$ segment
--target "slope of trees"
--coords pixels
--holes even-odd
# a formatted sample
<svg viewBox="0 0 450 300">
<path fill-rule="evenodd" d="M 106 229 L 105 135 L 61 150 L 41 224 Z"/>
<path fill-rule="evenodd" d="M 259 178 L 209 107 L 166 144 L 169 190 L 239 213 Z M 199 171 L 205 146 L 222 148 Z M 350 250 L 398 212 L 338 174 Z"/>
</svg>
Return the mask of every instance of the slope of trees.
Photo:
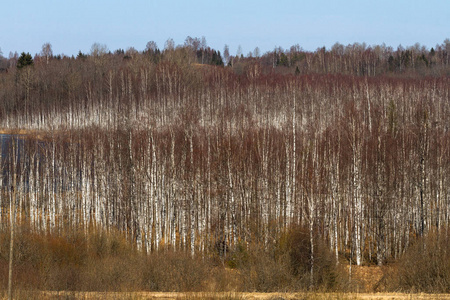
<svg viewBox="0 0 450 300">
<path fill-rule="evenodd" d="M 14 177 L 18 183 L 18 222 L 26 222 L 36 232 L 56 234 L 70 228 L 89 233 L 93 228 L 121 230 L 138 249 L 145 252 L 175 250 L 187 252 L 193 255 L 215 253 L 224 258 L 243 245 L 270 245 L 295 225 L 308 229 L 309 246 L 308 272 L 314 277 L 318 241 L 325 243 L 337 261 L 349 260 L 356 264 L 375 263 L 381 265 L 388 261 L 400 258 L 414 240 L 435 231 L 448 231 L 450 216 L 449 77 L 393 76 L 371 76 L 389 67 L 382 60 L 380 69 L 369 57 L 366 67 L 344 66 L 363 63 L 366 57 L 353 57 L 354 52 L 341 54 L 342 61 L 337 60 L 340 49 L 301 54 L 298 59 L 312 62 L 298 68 L 304 76 L 265 71 L 264 62 L 267 56 L 249 59 L 238 73 L 234 67 L 199 67 L 196 59 L 214 57 L 215 50 L 191 50 L 192 45 L 158 51 L 150 44 L 148 51 L 127 57 L 124 53 L 79 56 L 75 58 L 43 59 L 35 58 L 34 64 L 0 74 L 0 126 L 5 129 L 22 129 L 40 132 L 41 138 L 24 137 L 19 167 L 13 172 L 7 156 L 2 159 L 3 173 L 0 224 L 5 227 L 10 213 L 11 194 L 9 188 Z M 448 72 L 446 60 L 436 58 L 436 65 L 428 66 L 436 75 Z M 434 50 L 434 57 L 444 57 L 443 49 Z"/>
<path fill-rule="evenodd" d="M 331 49 L 319 48 L 314 52 L 305 51 L 298 45 L 294 45 L 288 50 L 284 50 L 279 47 L 267 53 L 260 59 L 262 64 L 267 67 L 276 68 L 281 72 L 286 73 L 311 74 L 311 73 L 330 74 L 344 74 L 360 76 L 397 75 L 412 77 L 417 75 L 422 76 L 426 75 L 433 76 L 448 75 L 450 46 L 450 40 L 448 38 L 441 44 L 436 45 L 436 47 L 429 49 L 417 43 L 415 45 L 405 48 L 400 45 L 395 49 L 384 44 L 380 45 L 368 46 L 364 43 L 363 44 L 355 43 L 346 46 L 338 43 L 334 44 Z"/>
</svg>

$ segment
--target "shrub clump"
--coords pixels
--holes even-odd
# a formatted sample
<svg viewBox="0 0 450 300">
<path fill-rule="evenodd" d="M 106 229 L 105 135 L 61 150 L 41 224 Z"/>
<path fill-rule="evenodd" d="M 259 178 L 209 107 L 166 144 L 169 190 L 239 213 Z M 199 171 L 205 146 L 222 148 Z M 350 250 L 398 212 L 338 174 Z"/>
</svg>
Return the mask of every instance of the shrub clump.
<svg viewBox="0 0 450 300">
<path fill-rule="evenodd" d="M 399 260 L 398 265 L 390 274 L 391 280 L 390 289 L 399 289 L 404 291 L 413 292 L 442 293 L 450 293 L 450 245 L 448 237 L 445 233 L 430 233 L 425 237 L 418 239 L 413 245 L 409 247 L 403 257 Z"/>
<path fill-rule="evenodd" d="M 338 269 L 334 257 L 325 243 L 318 238 L 314 238 L 314 254 L 312 255 L 312 250 L 309 233 L 307 229 L 297 226 L 293 226 L 292 228 L 267 244 L 261 243 L 252 243 L 246 246 L 241 243 L 230 254 L 227 261 L 228 266 L 237 270 L 241 277 L 240 284 L 241 291 L 257 291 L 266 292 L 312 290 L 325 290 L 330 291 L 338 289 L 343 286 L 339 280 Z M 311 279 L 311 267 L 313 267 L 313 273 Z"/>
</svg>

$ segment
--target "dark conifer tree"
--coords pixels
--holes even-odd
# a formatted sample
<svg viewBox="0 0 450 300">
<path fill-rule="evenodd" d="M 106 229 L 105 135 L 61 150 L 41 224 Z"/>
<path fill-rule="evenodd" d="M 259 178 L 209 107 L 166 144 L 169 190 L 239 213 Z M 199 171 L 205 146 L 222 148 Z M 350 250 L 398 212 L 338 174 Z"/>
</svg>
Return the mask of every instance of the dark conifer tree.
<svg viewBox="0 0 450 300">
<path fill-rule="evenodd" d="M 33 59 L 30 53 L 28 53 L 22 52 L 22 53 L 18 60 L 17 67 L 19 69 L 21 69 L 27 66 L 33 65 Z"/>
</svg>

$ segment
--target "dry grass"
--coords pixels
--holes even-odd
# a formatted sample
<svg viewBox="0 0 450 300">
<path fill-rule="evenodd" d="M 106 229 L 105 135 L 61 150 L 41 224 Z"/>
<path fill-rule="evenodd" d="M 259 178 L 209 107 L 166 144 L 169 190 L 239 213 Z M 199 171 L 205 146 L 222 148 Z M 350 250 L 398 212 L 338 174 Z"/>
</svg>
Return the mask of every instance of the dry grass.
<svg viewBox="0 0 450 300">
<path fill-rule="evenodd" d="M 170 292 L 94 292 L 69 292 L 63 291 L 55 292 L 43 291 L 45 292 L 22 291 L 17 291 L 15 295 L 14 299 L 90 299 L 163 299 L 188 300 L 207 299 L 227 299 L 232 300 L 236 299 L 243 300 L 249 299 L 260 300 L 280 300 L 284 299 L 317 300 L 348 300 L 352 299 L 381 300 L 396 300 L 417 299 L 421 300 L 436 299 L 442 299 L 440 300 L 450 299 L 450 294 L 418 294 L 396 293 L 312 293 L 308 292 L 302 293 L 245 293 L 225 292 L 221 293 L 217 292 L 182 293 Z M 7 299 L 4 295 L 1 299 Z"/>
<path fill-rule="evenodd" d="M 18 129 L 0 129 L 0 134 L 10 134 L 27 136 L 31 136 L 38 139 L 43 138 L 45 134 L 45 132 L 36 130 Z"/>
<path fill-rule="evenodd" d="M 298 264 L 305 249 L 295 248 L 295 240 L 286 239 L 285 245 L 274 244 L 272 251 L 266 251 L 256 246 L 230 251 L 226 259 L 216 256 L 200 256 L 191 257 L 190 253 L 167 251 L 145 254 L 132 247 L 120 232 L 91 231 L 87 236 L 82 231 L 66 232 L 61 235 L 47 235 L 34 232 L 25 226 L 18 226 L 15 251 L 13 279 L 16 299 L 204 299 L 450 299 L 450 295 L 433 293 L 446 293 L 445 268 L 449 257 L 435 250 L 435 256 L 423 255 L 423 251 L 413 251 L 400 262 L 389 267 L 365 266 L 353 266 L 351 281 L 349 281 L 348 266 L 342 263 L 337 266 L 332 260 L 324 260 L 327 256 L 325 251 L 320 257 L 325 261 L 315 264 L 322 271 L 316 273 L 314 292 L 297 293 L 309 290 L 309 274 L 302 271 L 303 263 Z M 9 230 L 0 231 L 0 299 L 5 296 L 7 283 Z M 392 291 L 415 292 L 427 291 L 431 294 L 362 294 L 373 291 L 384 292 Z M 424 280 L 429 283 L 428 287 L 420 287 Z M 441 276 L 434 275 L 437 265 Z M 431 243 L 427 248 L 434 249 Z M 412 272 L 413 267 L 417 269 L 416 273 Z M 345 292 L 359 292 L 354 294 Z"/>
<path fill-rule="evenodd" d="M 67 132 L 62 129 L 55 130 L 49 131 L 51 130 L 44 130 L 22 129 L 10 129 L 0 128 L 0 134 L 11 135 L 19 135 L 21 139 L 30 140 L 46 141 L 50 141 L 53 139 L 58 138 L 63 139 L 67 139 Z"/>
<path fill-rule="evenodd" d="M 356 290 L 369 292 L 370 291 L 383 291 L 382 286 L 384 278 L 384 273 L 382 268 L 378 266 L 352 266 L 352 282 L 353 286 L 356 286 Z M 348 266 L 345 267 L 348 269 Z"/>
</svg>

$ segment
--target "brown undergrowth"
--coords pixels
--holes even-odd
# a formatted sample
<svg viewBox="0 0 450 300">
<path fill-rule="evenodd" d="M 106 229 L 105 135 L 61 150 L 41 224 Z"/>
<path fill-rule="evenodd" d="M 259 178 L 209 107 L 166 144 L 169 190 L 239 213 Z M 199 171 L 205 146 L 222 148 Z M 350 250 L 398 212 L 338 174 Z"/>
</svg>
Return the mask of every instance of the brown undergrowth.
<svg viewBox="0 0 450 300">
<path fill-rule="evenodd" d="M 282 238 L 264 248 L 259 244 L 241 245 L 235 249 L 230 249 L 222 256 L 213 250 L 208 254 L 197 253 L 194 257 L 188 252 L 163 249 L 157 252 L 146 253 L 137 249 L 121 232 L 92 230 L 88 232 L 80 230 L 49 234 L 38 233 L 25 225 L 17 227 L 14 252 L 13 286 L 17 290 L 66 291 L 97 291 L 120 292 L 146 291 L 185 292 L 250 292 L 254 291 L 269 292 L 305 290 L 310 289 L 311 278 L 309 271 L 308 246 L 302 246 L 304 233 L 299 229 L 285 234 Z M 325 248 L 318 245 L 316 249 L 321 258 L 316 260 L 316 271 L 314 277 L 314 289 L 335 290 L 340 288 L 339 275 L 334 263 L 326 253 Z M 9 235 L 9 230 L 7 226 L 0 233 L 0 287 L 4 292 L 7 286 Z"/>
<path fill-rule="evenodd" d="M 448 244 L 445 239 L 436 235 L 417 241 L 399 261 L 386 267 L 366 266 L 352 267 L 352 277 L 348 272 L 348 265 L 335 263 L 325 244 L 315 244 L 314 278 L 311 282 L 308 238 L 306 232 L 300 228 L 293 229 L 263 248 L 260 244 L 241 244 L 235 249 L 229 249 L 223 257 L 216 253 L 192 255 L 188 252 L 165 249 L 148 253 L 138 250 L 121 232 L 93 230 L 64 232 L 59 234 L 41 234 L 31 230 L 25 224 L 17 227 L 14 249 L 13 287 L 20 299 L 20 293 L 36 293 L 40 291 L 72 293 L 87 292 L 120 293 L 116 295 L 134 295 L 129 299 L 138 299 L 136 292 L 189 292 L 180 299 L 196 299 L 198 293 L 212 294 L 217 293 L 235 293 L 232 298 L 245 292 L 282 293 L 294 293 L 310 291 L 325 293 L 336 292 L 386 292 L 391 291 L 448 293 L 450 273 Z M 0 295 L 5 295 L 7 286 L 9 237 L 9 230 L 6 226 L 0 233 Z"/>
</svg>

